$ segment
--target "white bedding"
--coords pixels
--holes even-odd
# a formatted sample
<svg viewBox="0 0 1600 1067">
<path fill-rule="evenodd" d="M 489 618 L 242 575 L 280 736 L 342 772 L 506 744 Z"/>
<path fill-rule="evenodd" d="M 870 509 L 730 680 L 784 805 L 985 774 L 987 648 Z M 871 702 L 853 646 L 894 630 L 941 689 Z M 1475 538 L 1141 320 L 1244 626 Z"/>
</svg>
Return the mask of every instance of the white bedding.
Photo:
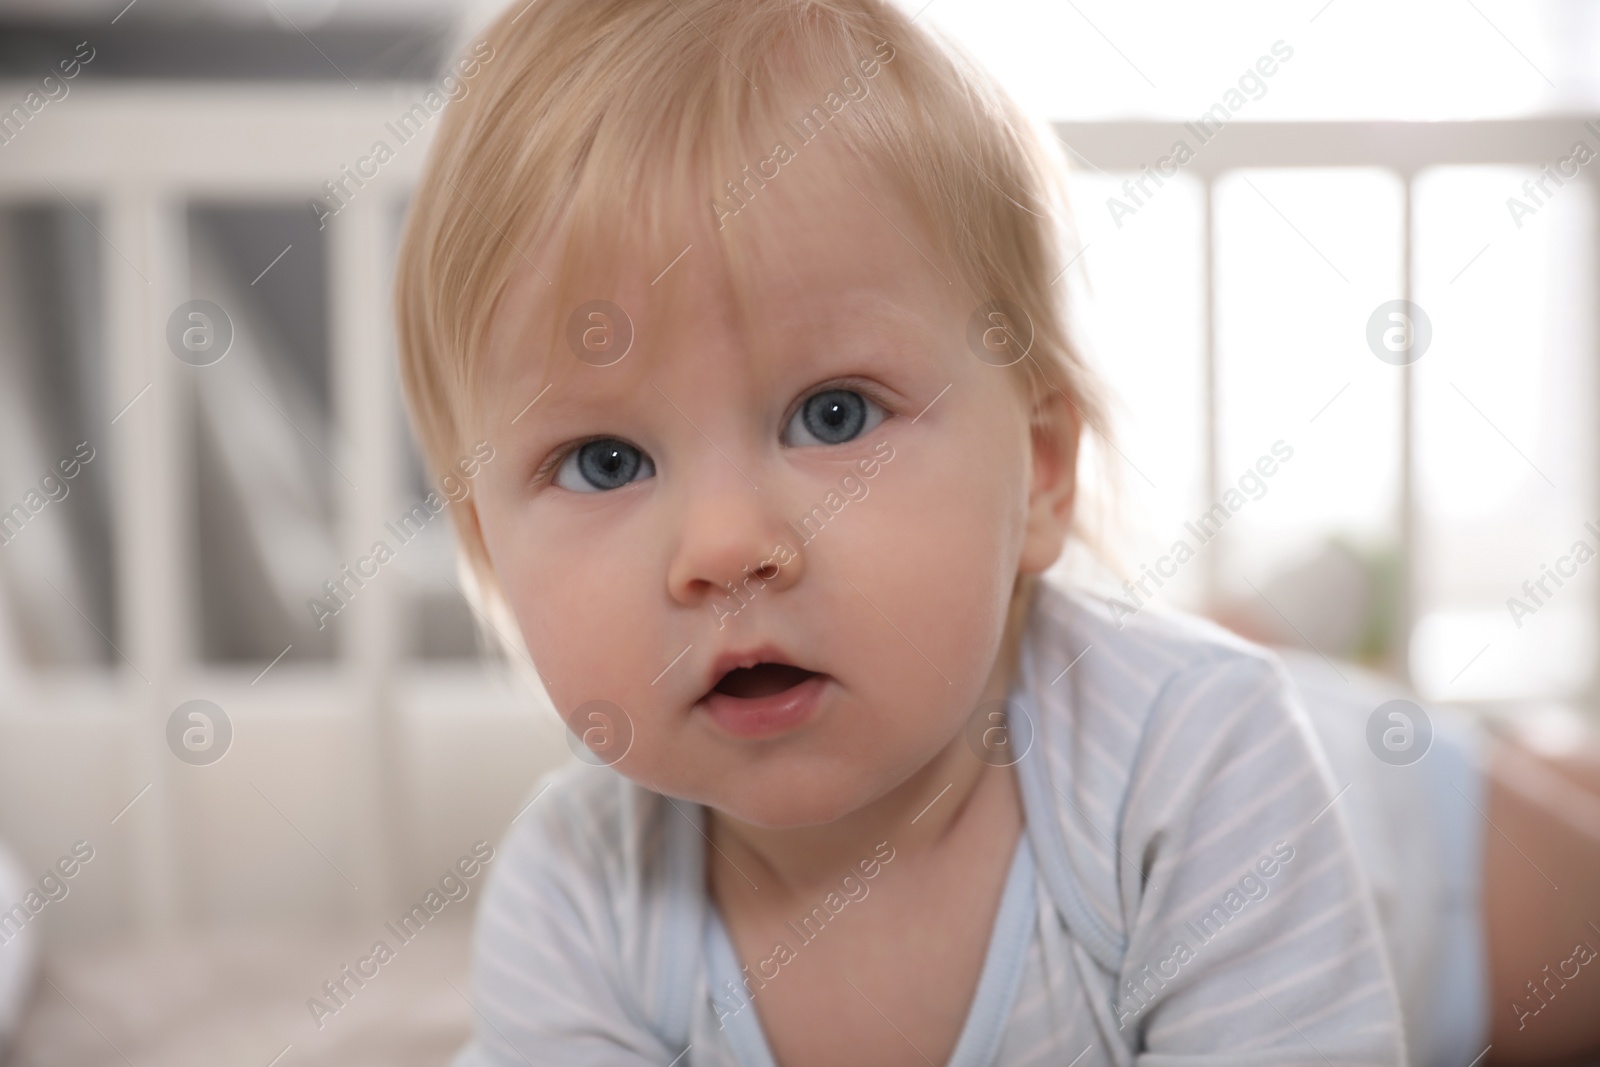
<svg viewBox="0 0 1600 1067">
<path fill-rule="evenodd" d="M 347 963 L 365 954 L 384 929 L 379 921 L 334 931 L 285 928 L 211 929 L 46 953 L 42 980 L 33 991 L 6 1067 L 124 1067 L 128 1062 L 176 1067 L 216 1067 L 220 1064 L 289 1067 L 430 1067 L 446 1063 L 468 1036 L 472 1010 L 455 989 L 467 994 L 468 927 L 462 922 L 432 924 L 318 1029 L 306 1002 Z"/>
</svg>

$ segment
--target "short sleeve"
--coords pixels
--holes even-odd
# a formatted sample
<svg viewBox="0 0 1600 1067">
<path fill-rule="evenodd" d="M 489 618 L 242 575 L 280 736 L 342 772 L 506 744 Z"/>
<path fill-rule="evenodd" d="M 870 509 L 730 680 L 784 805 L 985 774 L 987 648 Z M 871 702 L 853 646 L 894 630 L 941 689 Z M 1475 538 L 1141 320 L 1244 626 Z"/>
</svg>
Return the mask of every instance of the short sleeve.
<svg viewBox="0 0 1600 1067">
<path fill-rule="evenodd" d="M 1140 739 L 1118 845 L 1129 942 L 1113 1001 L 1114 1019 L 1143 1067 L 1361 1064 L 1392 1065 L 1405 1063 L 1399 1005 L 1370 893 L 1337 801 L 1339 792 L 1281 664 L 1266 655 L 1235 654 L 1178 672 L 1163 688 Z"/>
<path fill-rule="evenodd" d="M 471 995 L 474 1011 L 474 1038 L 452 1063 L 458 1067 L 661 1067 L 677 1056 L 649 1026 L 626 982 L 614 907 L 609 902 L 607 867 L 596 825 L 587 825 L 560 797 L 552 796 L 531 808 L 502 844 L 502 854 L 490 874 L 475 926 Z"/>
</svg>

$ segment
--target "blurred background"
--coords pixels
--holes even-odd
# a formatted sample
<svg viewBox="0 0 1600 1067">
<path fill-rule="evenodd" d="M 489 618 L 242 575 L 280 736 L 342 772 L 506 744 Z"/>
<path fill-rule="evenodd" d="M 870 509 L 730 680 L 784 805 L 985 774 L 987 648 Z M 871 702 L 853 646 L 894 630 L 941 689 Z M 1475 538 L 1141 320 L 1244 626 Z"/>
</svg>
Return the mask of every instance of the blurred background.
<svg viewBox="0 0 1600 1067">
<path fill-rule="evenodd" d="M 479 841 L 497 841 L 542 772 L 572 757 L 550 708 L 484 647 L 458 586 L 445 517 L 390 533 L 430 489 L 407 434 L 394 371 L 387 293 L 399 223 L 435 125 L 440 76 L 499 5 L 428 0 L 0 0 L 0 822 L 2 909 L 37 890 L 23 918 L 0 913 L 0 970 L 38 951 L 44 980 L 0 995 L 11 1064 L 441 1064 L 467 1035 L 466 926 L 476 895 L 442 909 L 374 980 L 324 991 Z M 1432 699 L 1558 731 L 1600 713 L 1597 302 L 1600 4 L 1453 0 L 1396 7 L 1371 0 L 1235 3 L 1224 12 L 1175 2 L 916 0 L 903 6 L 968 50 L 1059 135 L 1071 162 L 1080 255 L 1071 268 L 1088 349 L 1117 392 L 1120 526 L 1110 566 L 1074 554 L 1061 570 L 1140 603 L 1203 611 L 1254 637 L 1372 666 Z M 395 555 L 359 584 L 344 576 L 381 538 Z"/>
</svg>

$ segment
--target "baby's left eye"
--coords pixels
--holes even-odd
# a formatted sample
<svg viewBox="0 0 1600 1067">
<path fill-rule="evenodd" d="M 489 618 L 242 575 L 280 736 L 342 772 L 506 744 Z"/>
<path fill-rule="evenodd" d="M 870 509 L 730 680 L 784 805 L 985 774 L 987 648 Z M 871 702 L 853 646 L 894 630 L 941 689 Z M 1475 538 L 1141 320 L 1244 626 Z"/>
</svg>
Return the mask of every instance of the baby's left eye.
<svg viewBox="0 0 1600 1067">
<path fill-rule="evenodd" d="M 783 444 L 791 446 L 816 445 L 833 445 L 847 442 L 876 427 L 887 414 L 881 406 L 856 391 L 836 388 L 822 391 L 806 399 L 792 417 L 781 438 Z"/>
</svg>

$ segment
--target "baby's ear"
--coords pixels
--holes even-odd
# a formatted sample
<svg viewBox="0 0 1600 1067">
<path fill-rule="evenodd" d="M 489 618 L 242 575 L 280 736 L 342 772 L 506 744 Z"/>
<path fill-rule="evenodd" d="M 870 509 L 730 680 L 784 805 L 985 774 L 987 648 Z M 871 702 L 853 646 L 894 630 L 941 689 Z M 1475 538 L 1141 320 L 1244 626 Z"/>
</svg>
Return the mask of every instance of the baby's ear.
<svg viewBox="0 0 1600 1067">
<path fill-rule="evenodd" d="M 1039 574 L 1049 568 L 1062 554 L 1070 528 L 1077 481 L 1077 461 L 1082 423 L 1078 410 L 1060 390 L 1047 386 L 1033 404 L 1030 421 L 1031 471 L 1026 529 L 1019 567 L 1020 573 Z"/>
</svg>

